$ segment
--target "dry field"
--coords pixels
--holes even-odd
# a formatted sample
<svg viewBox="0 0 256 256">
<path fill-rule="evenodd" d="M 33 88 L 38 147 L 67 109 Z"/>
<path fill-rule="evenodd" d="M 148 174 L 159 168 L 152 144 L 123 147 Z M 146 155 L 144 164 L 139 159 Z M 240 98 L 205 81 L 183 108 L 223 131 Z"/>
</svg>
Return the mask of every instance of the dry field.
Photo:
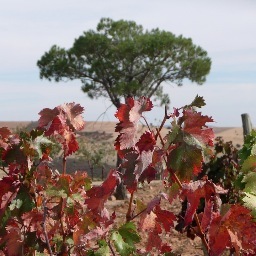
<svg viewBox="0 0 256 256">
<path fill-rule="evenodd" d="M 243 132 L 242 127 L 213 127 L 214 132 L 216 137 L 219 136 L 223 137 L 225 141 L 233 141 L 233 145 L 240 144 L 240 146 L 243 142 Z M 82 131 L 93 134 L 94 133 L 102 133 L 111 134 L 114 138 L 116 135 L 115 131 L 114 133 L 116 123 L 114 122 L 86 122 L 86 125 L 84 130 Z M 15 130 L 17 127 L 20 128 L 26 127 L 31 125 L 31 122 L 20 121 L 5 121 L 0 121 L 0 127 L 8 127 Z M 32 127 L 36 125 L 36 123 L 32 121 Z M 168 131 L 169 130 L 165 128 L 163 132 L 163 133 Z"/>
<path fill-rule="evenodd" d="M 242 127 L 213 127 L 214 132 L 216 137 L 217 136 L 221 136 L 223 137 L 225 141 L 233 141 L 233 145 L 240 144 L 240 146 L 243 142 L 243 132 Z M 115 136 L 115 131 L 114 133 L 116 123 L 114 122 L 86 122 L 86 126 L 85 127 L 84 132 L 92 133 L 95 132 L 101 133 L 112 134 L 114 138 Z M 18 127 L 20 128 L 25 127 L 31 124 L 31 122 L 20 121 L 12 121 L 14 122 L 8 121 L 0 121 L 0 127 L 9 127 L 10 129 L 14 129 Z M 169 130 L 165 129 L 164 132 Z"/>
<path fill-rule="evenodd" d="M 79 133 L 79 136 L 83 136 L 90 139 L 90 141 L 94 141 L 98 143 L 103 141 L 109 145 L 108 149 L 106 151 L 112 146 L 113 148 L 114 141 L 118 134 L 115 131 L 116 122 L 87 122 L 84 130 Z M 216 137 L 220 136 L 223 137 L 224 141 L 232 141 L 235 146 L 243 144 L 243 132 L 242 127 L 213 127 L 214 132 Z M 74 156 L 69 156 L 67 164 L 67 172 L 71 173 L 77 170 L 87 170 L 90 174 L 91 170 L 87 162 Z M 7 127 L 14 131 L 18 128 L 21 129 L 28 126 L 30 130 L 31 129 L 36 127 L 36 122 L 8 122 L 0 121 L 0 127 Z M 108 157 L 103 172 L 105 172 L 105 176 L 109 168 L 114 167 L 116 159 L 114 155 Z M 98 167 L 93 170 L 95 177 L 102 177 L 102 167 Z M 54 162 L 54 168 L 59 170 L 61 169 L 62 161 L 61 159 L 56 159 Z M 169 131 L 165 127 L 162 131 L 163 136 Z M 141 126 L 141 132 L 145 131 L 148 128 Z"/>
</svg>

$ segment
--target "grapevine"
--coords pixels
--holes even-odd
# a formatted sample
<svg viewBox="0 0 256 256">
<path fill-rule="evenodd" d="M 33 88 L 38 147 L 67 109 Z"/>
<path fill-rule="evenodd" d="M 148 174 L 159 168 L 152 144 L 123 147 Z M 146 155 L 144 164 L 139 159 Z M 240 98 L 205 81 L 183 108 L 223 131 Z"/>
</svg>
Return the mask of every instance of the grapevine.
<svg viewBox="0 0 256 256">
<path fill-rule="evenodd" d="M 82 130 L 86 124 L 82 118 L 83 108 L 79 104 L 69 103 L 58 106 L 52 109 L 46 108 L 39 113 L 38 127 L 29 132 L 12 133 L 7 127 L 0 128 L 0 168 L 5 174 L 0 183 L 0 255 L 91 255 L 172 255 L 172 245 L 168 240 L 174 229 L 187 234 L 188 238 L 200 237 L 202 241 L 202 249 L 206 255 L 217 256 L 227 252 L 244 255 L 256 255 L 255 188 L 255 142 L 253 134 L 240 152 L 241 162 L 231 163 L 238 174 L 237 181 L 241 199 L 231 203 L 222 202 L 221 197 L 229 192 L 224 183 L 215 184 L 202 169 L 207 166 L 206 159 L 212 159 L 214 154 L 214 132 L 208 125 L 213 119 L 195 110 L 205 105 L 204 99 L 198 95 L 191 104 L 175 109 L 169 114 L 166 109 L 161 125 L 157 128 L 149 127 L 143 134 L 139 134 L 138 129 L 139 122 L 145 119 L 143 114 L 153 108 L 151 100 L 144 97 L 138 99 L 128 98 L 125 104 L 121 104 L 115 115 L 118 120 L 115 130 L 118 134 L 114 145 L 118 155 L 122 160 L 119 166 L 109 171 L 106 179 L 99 185 L 93 185 L 88 173 L 77 170 L 74 174 L 67 174 L 66 160 L 68 156 L 77 152 L 79 148 L 76 133 Z M 117 222 L 116 212 L 107 211 L 106 202 L 122 181 L 130 195 L 126 215 L 122 223 Z M 148 202 L 135 196 L 141 184 L 155 180 L 159 173 L 159 166 L 164 166 L 161 175 L 165 189 Z M 54 148 L 54 142 L 59 143 L 63 151 L 63 170 L 54 170 L 51 166 L 51 152 Z M 177 199 L 183 202 L 183 210 L 179 215 L 172 212 L 169 206 Z M 172 126 L 167 134 L 161 133 L 165 124 Z"/>
</svg>

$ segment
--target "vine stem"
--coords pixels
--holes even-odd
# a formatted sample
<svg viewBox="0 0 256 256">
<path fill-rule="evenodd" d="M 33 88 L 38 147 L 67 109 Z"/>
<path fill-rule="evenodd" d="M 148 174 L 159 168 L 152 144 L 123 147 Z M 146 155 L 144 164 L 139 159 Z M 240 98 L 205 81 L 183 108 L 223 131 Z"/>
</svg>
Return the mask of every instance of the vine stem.
<svg viewBox="0 0 256 256">
<path fill-rule="evenodd" d="M 66 174 L 66 162 L 67 164 L 66 156 L 63 156 L 63 165 L 62 174 Z"/>
<path fill-rule="evenodd" d="M 146 124 L 149 130 L 150 132 L 151 130 L 151 129 L 145 117 L 143 115 L 142 117 Z"/>
<path fill-rule="evenodd" d="M 209 245 L 205 237 L 205 235 L 203 231 L 200 223 L 199 218 L 197 213 L 195 213 L 194 218 L 199 229 L 199 236 L 201 239 L 205 247 L 206 247 L 208 252 L 210 251 Z M 173 170 L 169 168 L 168 170 L 174 178 L 177 183 L 178 184 L 180 188 L 182 188 L 182 184 L 178 177 L 177 176 L 173 171 Z M 167 164 L 166 160 L 165 158 L 165 161 Z"/>
<path fill-rule="evenodd" d="M 195 213 L 194 218 L 199 229 L 199 236 L 201 239 L 204 245 L 208 252 L 210 251 L 209 245 L 205 237 L 205 235 L 203 231 L 200 223 L 199 218 L 197 213 Z M 167 169 L 173 177 L 177 183 L 180 188 L 182 189 L 182 184 L 180 180 L 175 173 L 171 168 L 167 168 Z M 159 136 L 162 146 L 164 146 L 164 142 L 159 130 L 157 128 L 157 133 Z M 167 167 L 167 161 L 165 157 L 164 160 Z"/>
<path fill-rule="evenodd" d="M 131 193 L 131 197 L 130 198 L 128 210 L 126 216 L 126 220 L 127 222 L 135 218 L 145 211 L 146 210 L 143 210 L 139 213 L 134 216 L 132 216 L 131 212 L 133 197 L 134 193 L 135 192 Z M 167 113 L 167 106 L 165 106 L 165 115 L 163 119 L 159 129 L 155 129 L 157 130 L 157 134 L 155 136 L 155 140 L 157 140 L 157 137 L 160 136 L 160 132 L 164 125 L 166 121 L 166 120 L 170 118 Z M 151 131 L 150 127 L 145 117 L 143 115 L 142 117 L 144 120 L 149 130 Z M 179 180 L 178 179 L 177 177 L 177 182 L 181 184 Z M 163 142 L 162 138 L 161 139 Z"/>
<path fill-rule="evenodd" d="M 201 224 L 200 223 L 199 218 L 197 213 L 195 213 L 194 218 L 199 229 L 200 235 L 200 237 L 203 243 L 206 248 L 208 253 L 209 253 L 210 250 L 209 245 L 205 237 L 205 235 L 203 231 L 202 230 Z"/>
<path fill-rule="evenodd" d="M 177 183 L 178 184 L 180 188 L 182 188 L 182 184 L 181 182 L 175 173 L 171 168 L 168 168 L 168 170 L 174 178 Z M 157 131 L 157 133 L 159 136 L 162 146 L 164 146 L 164 142 L 159 130 L 160 129 L 156 129 Z M 167 167 L 167 161 L 165 157 L 164 160 Z"/>
<path fill-rule="evenodd" d="M 126 222 L 128 222 L 132 219 L 131 212 L 132 205 L 134 192 L 132 192 L 131 195 L 130 199 L 129 204 L 128 210 L 126 216 Z"/>
<path fill-rule="evenodd" d="M 4 170 L 6 169 L 3 167 L 1 169 L 7 176 L 8 174 L 8 172 Z"/>
<path fill-rule="evenodd" d="M 155 130 L 157 130 L 157 134 L 155 136 L 155 140 L 157 140 L 157 137 L 162 135 L 159 134 L 161 133 L 160 132 L 162 129 L 165 123 L 170 117 L 169 115 L 168 117 L 167 110 L 167 106 L 165 106 L 165 115 L 161 123 L 160 127 Z"/>
<path fill-rule="evenodd" d="M 116 255 L 114 251 L 110 242 L 111 241 L 108 241 L 108 245 L 111 251 L 113 256 L 115 256 Z"/>
<path fill-rule="evenodd" d="M 47 209 L 45 201 L 47 200 L 43 199 L 43 207 L 44 211 L 43 214 L 44 212 L 43 217 L 43 230 L 45 237 L 46 242 L 50 256 L 54 256 L 53 255 L 49 241 L 48 234 L 47 236 L 46 226 L 45 222 L 46 222 Z"/>
<path fill-rule="evenodd" d="M 63 243 L 65 242 L 66 238 L 64 227 L 63 220 L 64 206 L 63 202 L 63 198 L 61 198 L 61 211 L 60 222 L 62 231 Z"/>
<path fill-rule="evenodd" d="M 132 220 L 139 216 L 140 215 L 148 209 L 146 208 L 144 209 L 135 215 L 130 217 L 132 218 L 129 220 Z"/>
</svg>

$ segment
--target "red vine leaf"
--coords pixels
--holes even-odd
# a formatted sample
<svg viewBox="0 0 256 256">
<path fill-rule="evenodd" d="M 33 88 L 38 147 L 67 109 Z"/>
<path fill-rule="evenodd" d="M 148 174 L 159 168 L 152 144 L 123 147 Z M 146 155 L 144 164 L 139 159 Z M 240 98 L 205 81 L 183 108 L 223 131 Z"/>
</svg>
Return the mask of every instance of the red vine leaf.
<svg viewBox="0 0 256 256">
<path fill-rule="evenodd" d="M 163 157 L 165 154 L 164 150 L 156 148 L 155 148 L 153 152 L 152 161 L 152 166 L 155 166 L 163 160 Z"/>
<path fill-rule="evenodd" d="M 156 220 L 154 223 L 154 226 L 149 230 L 147 230 L 148 234 L 148 236 L 146 246 L 146 251 L 148 252 L 152 252 L 152 250 L 156 249 L 159 254 L 161 253 L 170 252 L 171 252 L 171 247 L 165 243 L 162 242 L 162 237 L 161 239 L 160 234 L 162 234 L 162 229 L 160 223 L 159 224 Z"/>
<path fill-rule="evenodd" d="M 153 105 L 150 99 L 145 97 L 142 97 L 138 99 L 140 100 L 135 100 L 133 106 L 130 111 L 129 118 L 130 121 L 133 122 L 138 122 L 140 118 L 141 117 L 143 112 L 148 111 L 150 111 L 153 107 Z"/>
<path fill-rule="evenodd" d="M 137 123 L 139 120 L 141 116 L 144 111 L 150 111 L 153 107 L 153 105 L 150 99 L 145 97 L 142 97 L 137 100 L 132 99 L 131 97 L 126 99 L 126 104 L 121 104 L 121 105 L 118 109 L 115 115 L 118 119 L 120 122 L 124 122 L 126 123 L 130 122 Z"/>
<path fill-rule="evenodd" d="M 7 142 L 10 135 L 11 137 L 11 132 L 7 127 L 4 127 L 0 128 L 0 148 L 3 148 L 5 151 L 8 147 L 8 143 Z"/>
<path fill-rule="evenodd" d="M 116 150 L 120 151 L 124 150 L 128 148 L 132 148 L 135 146 L 136 140 L 135 141 L 136 128 L 132 123 L 128 123 L 125 127 L 123 122 L 118 126 L 117 125 L 116 130 L 117 132 L 117 127 L 119 128 L 122 127 L 121 129 L 122 131 L 118 136 L 115 143 Z M 121 155 L 122 152 L 120 152 Z"/>
<path fill-rule="evenodd" d="M 147 241 L 146 246 L 146 251 L 150 251 L 154 248 L 155 248 L 160 252 L 166 252 L 167 248 L 165 244 L 162 244 L 162 240 L 159 235 L 160 234 L 162 233 L 162 226 L 166 232 L 169 232 L 171 227 L 173 227 L 174 222 L 176 218 L 174 214 L 166 210 L 162 210 L 160 206 L 161 199 L 163 198 L 167 199 L 167 195 L 163 193 L 162 193 L 149 202 L 145 211 L 140 215 L 140 219 L 139 226 L 142 231 L 148 233 Z"/>
<path fill-rule="evenodd" d="M 159 223 L 155 222 L 155 226 L 154 227 L 148 234 L 148 238 L 146 246 L 146 251 L 149 252 L 154 248 L 158 249 L 160 252 L 162 245 L 162 240 L 160 236 L 159 236 L 162 232 L 162 231 L 161 227 Z"/>
<path fill-rule="evenodd" d="M 58 111 L 57 107 L 53 108 L 55 109 L 45 108 L 39 112 L 40 117 L 38 121 L 38 127 L 44 127 L 49 126 L 49 125 L 55 117 L 59 115 L 59 111 Z"/>
<path fill-rule="evenodd" d="M 128 104 L 121 104 L 121 106 L 120 106 L 115 114 L 115 117 L 118 118 L 118 119 L 120 123 L 118 124 L 123 123 L 130 123 L 129 114 L 130 111 L 132 106 L 133 106 L 134 100 L 130 98 L 128 98 L 127 101 Z"/>
<path fill-rule="evenodd" d="M 89 209 L 96 212 L 100 212 L 103 210 L 105 202 L 106 202 L 108 198 L 114 191 L 117 185 L 119 184 L 120 180 L 118 173 L 117 173 L 115 169 L 111 170 L 106 180 L 99 186 L 94 186 L 89 190 L 86 193 L 88 197 L 85 201 L 85 202 L 88 206 Z"/>
<path fill-rule="evenodd" d="M 136 146 L 138 147 L 140 154 L 143 151 L 152 151 L 154 150 L 154 146 L 156 145 L 155 137 L 153 133 L 149 131 L 147 131 L 143 134 L 142 135 L 139 140 L 136 144 Z"/>
<path fill-rule="evenodd" d="M 213 119 L 210 117 L 201 115 L 201 113 L 199 112 L 194 111 L 193 109 L 189 108 L 190 109 L 185 109 L 183 113 L 184 123 L 184 131 L 192 135 L 196 138 L 203 143 L 207 145 L 213 146 L 213 144 L 214 134 L 212 129 L 207 127 L 206 123 L 209 122 L 213 122 Z"/>
<path fill-rule="evenodd" d="M 136 141 L 135 134 L 136 136 L 137 126 L 138 122 L 141 117 L 143 112 L 145 111 L 149 111 L 152 109 L 153 105 L 151 101 L 148 98 L 142 97 L 137 100 L 132 99 L 134 98 L 129 98 L 126 100 L 126 104 L 121 104 L 121 105 L 118 109 L 115 115 L 118 119 L 120 121 L 116 126 L 116 127 L 115 131 L 120 133 L 116 140 L 115 146 L 118 151 L 119 155 L 123 156 L 122 152 L 119 152 L 127 148 L 132 148 L 136 145 Z"/>
<path fill-rule="evenodd" d="M 8 137 L 12 134 L 9 128 L 7 127 L 3 127 L 1 128 L 0 129 L 0 139 L 4 140 L 10 138 Z"/>
<path fill-rule="evenodd" d="M 79 148 L 78 141 L 77 143 L 76 137 L 74 133 L 70 133 L 69 131 L 65 130 L 62 135 L 62 136 L 59 141 L 63 146 L 64 152 L 64 156 L 67 156 L 77 151 Z"/>
<path fill-rule="evenodd" d="M 159 206 L 162 199 L 164 199 L 168 200 L 168 198 L 167 194 L 163 193 L 160 194 L 154 198 L 147 204 L 147 208 L 146 212 L 149 213 L 157 206 Z"/>
<path fill-rule="evenodd" d="M 208 145 L 212 146 L 213 144 L 214 134 L 212 129 L 207 127 L 206 123 L 214 121 L 210 117 L 201 115 L 202 114 L 197 112 L 191 107 L 183 109 L 183 115 L 178 118 L 177 122 L 174 120 L 172 123 L 172 129 L 166 137 L 166 143 L 165 147 L 170 152 L 168 156 L 168 166 L 175 171 L 180 179 L 186 181 L 191 180 L 193 176 L 197 176 L 201 171 L 202 164 L 204 153 L 212 151 L 207 147 Z"/>
<path fill-rule="evenodd" d="M 171 228 L 174 227 L 174 221 L 176 221 L 176 216 L 171 212 L 166 210 L 162 210 L 159 205 L 156 205 L 155 210 L 154 208 L 154 212 L 156 215 L 156 221 L 160 223 L 161 223 L 164 228 L 166 232 L 170 232 Z"/>
<path fill-rule="evenodd" d="M 81 105 L 73 103 L 66 103 L 52 109 L 46 108 L 39 112 L 40 118 L 38 122 L 38 126 L 41 127 L 45 127 L 49 125 L 54 119 L 57 116 L 63 120 L 65 120 L 65 124 L 69 126 L 71 130 L 80 130 L 84 128 L 85 122 L 83 121 L 83 117 L 81 116 L 82 112 L 83 114 L 84 108 L 80 106 Z"/>
<path fill-rule="evenodd" d="M 239 239 L 238 235 L 233 233 L 232 231 L 228 229 L 228 233 L 231 241 L 231 243 L 234 248 L 236 252 L 239 252 L 244 249 L 243 248 L 241 241 Z"/>
<path fill-rule="evenodd" d="M 46 136 L 49 136 L 58 134 L 62 135 L 65 130 L 69 130 L 68 126 L 65 124 L 65 120 L 62 118 L 63 117 L 58 115 L 54 117 L 49 124 L 45 133 Z"/>
<path fill-rule="evenodd" d="M 18 179 L 17 181 L 17 177 L 11 176 L 5 176 L 7 177 L 3 177 L 0 181 L 0 217 L 2 217 L 2 215 L 5 211 L 6 208 L 16 196 L 18 192 L 21 185 L 21 183 Z"/>
<path fill-rule="evenodd" d="M 149 151 L 144 151 L 140 153 L 135 150 L 125 154 L 125 160 L 122 166 L 125 170 L 124 177 L 123 175 L 124 184 L 126 185 L 129 192 L 132 193 L 137 189 L 137 185 L 138 181 L 143 173 L 149 166 L 152 161 L 152 158 L 153 152 Z M 147 180 L 150 180 L 150 176 L 149 179 Z"/>
<path fill-rule="evenodd" d="M 16 221 L 12 220 L 13 221 L 10 221 L 6 227 L 7 234 L 5 235 L 4 239 L 6 242 L 7 255 L 14 256 L 18 255 L 22 255 L 22 246 L 23 240 L 22 238 L 21 227 Z"/>
<path fill-rule="evenodd" d="M 79 146 L 77 142 L 75 134 L 71 131 L 70 132 L 69 128 L 63 121 L 59 116 L 58 116 L 54 118 L 47 132 L 45 133 L 47 136 L 54 135 L 58 141 L 58 142 L 62 144 L 64 152 L 64 156 L 67 156 L 71 154 L 79 149 Z"/>
<path fill-rule="evenodd" d="M 42 229 L 41 224 L 42 226 L 43 218 L 43 213 L 38 211 L 37 209 L 33 209 L 32 211 L 24 213 L 22 216 L 23 223 L 26 228 L 31 232 L 34 232 L 39 230 L 37 229 Z"/>
<path fill-rule="evenodd" d="M 82 118 L 81 113 L 83 112 L 83 108 L 79 105 L 75 105 L 73 102 L 68 104 L 64 104 L 57 107 L 52 110 L 47 108 L 43 110 L 38 114 L 41 115 L 39 122 L 39 127 L 43 127 L 46 128 L 45 136 L 51 136 L 51 135 L 55 136 L 58 141 L 62 144 L 64 152 L 65 157 L 77 151 L 79 147 L 77 142 L 76 137 L 73 131 L 75 130 L 79 130 L 83 129 L 85 123 Z"/>
<path fill-rule="evenodd" d="M 152 162 L 153 151 L 156 143 L 154 135 L 152 132 L 148 131 L 143 134 L 138 141 L 136 137 L 137 128 L 137 124 L 141 116 L 144 111 L 150 111 L 153 106 L 152 102 L 148 99 L 144 97 L 139 98 L 141 99 L 135 100 L 129 97 L 126 101 L 126 104 L 122 104 L 115 115 L 119 119 L 120 123 L 118 123 L 116 127 L 116 131 L 120 133 L 117 138 L 115 142 L 115 147 L 120 157 L 126 159 L 122 165 L 125 170 L 123 178 L 125 184 L 129 192 L 132 193 L 137 189 L 138 180 L 144 181 L 144 179 L 151 181 L 153 177 L 155 172 L 154 168 L 150 168 L 146 171 L 145 171 L 149 166 Z M 147 175 L 151 175 L 148 178 Z M 142 173 L 144 175 L 141 177 Z"/>
<path fill-rule="evenodd" d="M 149 184 L 151 181 L 156 179 L 157 170 L 153 167 L 152 166 L 148 166 L 142 173 L 139 178 L 139 182 L 143 183 L 146 179 Z"/>
<path fill-rule="evenodd" d="M 207 231 L 214 215 L 215 214 L 214 209 L 213 210 L 214 205 L 213 201 L 209 200 L 207 200 L 206 202 L 205 200 L 205 205 L 203 214 L 201 222 L 201 227 L 203 232 Z"/>
<path fill-rule="evenodd" d="M 67 124 L 71 126 L 75 130 L 82 130 L 84 127 L 85 123 L 81 114 L 82 114 L 84 110 L 83 106 L 82 108 L 79 104 L 75 104 L 74 102 L 72 103 L 70 103 L 64 104 L 59 107 L 61 112 L 63 112 L 67 120 Z"/>
<path fill-rule="evenodd" d="M 187 208 L 186 213 L 184 218 L 184 222 L 185 226 L 189 225 L 192 221 L 197 208 L 198 208 L 200 201 L 201 198 L 205 198 L 205 202 L 211 201 L 214 203 L 218 198 L 218 194 L 223 194 L 227 192 L 227 191 L 218 186 L 215 185 L 215 184 L 208 180 L 207 181 L 199 180 L 200 181 L 196 181 L 188 183 L 183 183 L 182 186 L 182 191 L 181 198 L 186 198 L 188 202 L 187 204 Z M 215 209 L 213 210 L 217 212 L 220 209 Z M 206 205 L 208 207 L 212 207 L 207 204 Z"/>
<path fill-rule="evenodd" d="M 215 218 L 212 221 L 209 230 L 209 245 L 211 249 L 211 255 L 221 255 L 226 248 L 235 248 L 237 255 L 245 253 L 246 254 L 255 255 L 256 251 L 255 247 L 256 243 L 255 235 L 256 233 L 256 223 L 253 218 L 249 210 L 243 206 L 239 205 L 232 205 L 228 212 L 223 216 L 216 214 Z"/>
<path fill-rule="evenodd" d="M 127 190 L 131 193 L 133 193 L 137 188 L 138 177 L 136 177 L 135 172 L 137 171 L 138 167 L 139 157 L 139 153 L 135 151 L 133 151 L 131 152 L 126 154 L 125 156 L 125 160 L 122 165 L 122 169 L 123 167 L 125 170 L 123 177 L 124 184 L 126 185 Z"/>
<path fill-rule="evenodd" d="M 85 243 L 89 241 L 96 240 L 97 238 L 97 240 L 104 236 L 108 231 L 108 230 L 102 227 L 96 227 L 96 228 L 90 231 L 86 234 L 85 234 L 80 238 L 80 242 L 84 242 Z"/>
<path fill-rule="evenodd" d="M 139 228 L 140 230 L 144 232 L 148 232 L 148 231 L 153 229 L 155 225 L 155 222 L 156 216 L 152 211 L 148 213 L 146 212 L 142 213 L 140 217 Z"/>
</svg>

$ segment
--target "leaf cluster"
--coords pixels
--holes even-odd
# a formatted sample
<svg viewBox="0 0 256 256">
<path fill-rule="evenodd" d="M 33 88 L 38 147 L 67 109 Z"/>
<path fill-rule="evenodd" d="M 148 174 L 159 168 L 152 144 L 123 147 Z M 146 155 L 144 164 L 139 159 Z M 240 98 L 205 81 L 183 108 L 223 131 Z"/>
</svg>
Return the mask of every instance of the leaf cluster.
<svg viewBox="0 0 256 256">
<path fill-rule="evenodd" d="M 239 152 L 240 162 L 242 172 L 240 175 L 238 180 L 239 182 L 238 184 L 243 191 L 243 197 L 242 199 L 244 203 L 252 212 L 253 217 L 256 218 L 256 191 L 255 187 L 256 175 L 255 162 L 256 164 L 256 131 L 252 130 L 250 134 L 245 137 L 245 140 L 244 144 L 242 148 Z"/>
<path fill-rule="evenodd" d="M 203 169 L 200 175 L 202 177 L 205 175 L 216 184 L 219 184 L 229 191 L 225 194 L 221 195 L 222 202 L 225 203 L 232 203 L 232 204 L 240 202 L 241 196 L 241 190 L 238 184 L 239 180 L 238 178 L 242 173 L 240 164 L 241 160 L 239 156 L 242 149 L 240 150 L 233 145 L 232 141 L 225 142 L 222 137 L 216 137 L 215 141 L 213 154 L 203 163 Z"/>
</svg>

